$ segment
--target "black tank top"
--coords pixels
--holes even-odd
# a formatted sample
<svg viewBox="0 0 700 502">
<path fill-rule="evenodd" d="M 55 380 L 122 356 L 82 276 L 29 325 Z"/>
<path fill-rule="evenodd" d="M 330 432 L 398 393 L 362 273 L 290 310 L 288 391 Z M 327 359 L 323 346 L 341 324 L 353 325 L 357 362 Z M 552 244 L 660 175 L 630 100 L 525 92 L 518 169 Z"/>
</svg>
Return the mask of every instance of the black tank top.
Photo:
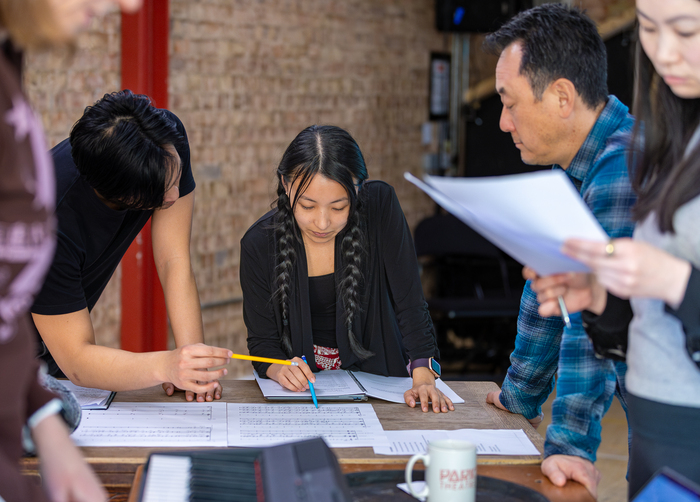
<svg viewBox="0 0 700 502">
<path fill-rule="evenodd" d="M 309 295 L 312 325 L 313 341 L 315 345 L 332 348 L 337 348 L 338 346 L 336 339 L 336 303 L 335 280 L 334 273 L 321 276 L 309 277 Z"/>
</svg>

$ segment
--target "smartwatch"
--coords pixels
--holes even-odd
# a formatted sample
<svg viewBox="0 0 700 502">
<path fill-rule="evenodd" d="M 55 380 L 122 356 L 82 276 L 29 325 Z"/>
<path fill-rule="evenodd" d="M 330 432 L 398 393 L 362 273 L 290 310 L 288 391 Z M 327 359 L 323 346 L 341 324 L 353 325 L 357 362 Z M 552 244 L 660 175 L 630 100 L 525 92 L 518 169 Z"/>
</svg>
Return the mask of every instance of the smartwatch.
<svg viewBox="0 0 700 502">
<path fill-rule="evenodd" d="M 411 361 L 410 367 L 411 375 L 412 376 L 414 369 L 420 367 L 425 367 L 429 369 L 435 378 L 440 378 L 441 374 L 441 367 L 438 361 L 433 357 L 428 358 L 422 358 Z"/>
</svg>

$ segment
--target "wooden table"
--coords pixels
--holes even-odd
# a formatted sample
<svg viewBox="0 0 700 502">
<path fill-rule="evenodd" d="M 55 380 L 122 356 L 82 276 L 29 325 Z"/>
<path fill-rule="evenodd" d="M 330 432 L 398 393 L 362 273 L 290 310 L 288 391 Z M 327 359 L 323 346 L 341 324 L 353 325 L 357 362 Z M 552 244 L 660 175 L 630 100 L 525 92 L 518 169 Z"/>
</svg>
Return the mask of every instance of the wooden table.
<svg viewBox="0 0 700 502">
<path fill-rule="evenodd" d="M 424 413 L 418 408 L 412 409 L 405 406 L 374 399 L 369 400 L 385 430 L 436 429 L 452 430 L 465 428 L 488 429 L 523 429 L 541 454 L 543 450 L 544 440 L 524 417 L 506 412 L 484 402 L 487 393 L 499 388 L 492 382 L 452 382 L 448 384 L 465 400 L 464 404 L 455 405 L 456 411 L 445 414 Z M 501 456 L 479 455 L 479 474 L 506 479 L 525 484 L 543 493 L 553 501 L 559 500 L 588 502 L 592 500 L 583 487 L 575 483 L 569 483 L 563 490 L 555 487 L 541 475 L 539 467 L 542 456 Z M 166 450 L 162 448 L 121 447 L 88 447 L 81 450 L 112 496 L 111 501 L 125 501 L 133 483 L 137 468 L 146 462 L 149 453 Z M 334 451 L 344 472 L 353 472 L 381 469 L 403 469 L 409 457 L 376 455 L 371 448 L 339 448 Z M 224 380 L 222 384 L 224 388 L 223 401 L 239 403 L 265 403 L 256 381 Z M 120 392 L 115 398 L 114 402 L 172 402 L 185 401 L 183 392 L 168 398 L 159 386 L 138 391 Z M 38 463 L 36 459 L 23 459 L 23 465 L 26 475 L 38 475 Z"/>
</svg>

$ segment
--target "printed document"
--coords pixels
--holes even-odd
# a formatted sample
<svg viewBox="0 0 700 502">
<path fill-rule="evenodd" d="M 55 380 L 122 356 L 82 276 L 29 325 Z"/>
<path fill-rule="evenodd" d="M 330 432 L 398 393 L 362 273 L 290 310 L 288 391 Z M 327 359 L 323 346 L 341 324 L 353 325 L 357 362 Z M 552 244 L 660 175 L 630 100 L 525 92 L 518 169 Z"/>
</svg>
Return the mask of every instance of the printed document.
<svg viewBox="0 0 700 502">
<path fill-rule="evenodd" d="M 476 445 L 477 454 L 494 455 L 534 455 L 539 457 L 540 453 L 522 430 L 496 430 L 462 429 L 458 430 L 420 430 L 398 431 L 385 431 L 390 446 L 374 446 L 374 454 L 393 455 L 406 455 L 423 454 L 427 452 L 427 446 L 429 442 L 438 440 L 451 439 L 468 441 Z"/>
<path fill-rule="evenodd" d="M 408 377 L 390 377 L 357 371 L 350 372 L 365 390 L 367 395 L 374 398 L 396 403 L 405 404 L 404 393 L 412 387 L 412 378 Z M 460 397 L 441 379 L 436 379 L 436 387 L 455 404 L 460 404 L 465 401 Z"/>
<path fill-rule="evenodd" d="M 358 385 L 351 375 L 346 370 L 330 370 L 320 372 L 315 374 L 316 381 L 313 386 L 319 401 L 331 400 L 366 401 L 365 393 Z M 256 371 L 254 371 L 254 376 L 265 398 L 275 400 L 297 400 L 310 401 L 312 400 L 310 391 L 299 392 L 288 390 L 274 380 L 265 378 L 260 378 Z"/>
<path fill-rule="evenodd" d="M 83 412 L 80 424 L 71 436 L 77 446 L 104 446 L 115 447 L 119 446 L 158 447 L 226 447 L 227 443 L 226 403 L 218 402 L 200 403 L 196 402 L 176 403 L 121 403 L 113 403 L 108 410 L 87 410 Z"/>
<path fill-rule="evenodd" d="M 480 178 L 451 178 L 427 176 L 421 181 L 409 173 L 405 173 L 405 178 L 423 190 L 441 206 L 521 263 L 530 267 L 542 276 L 565 272 L 587 271 L 587 267 L 561 253 L 560 249 L 567 238 L 579 238 L 605 242 L 609 238 L 564 172 L 555 170 L 505 176 Z"/>
<path fill-rule="evenodd" d="M 116 393 L 114 392 L 98 389 L 82 387 L 74 384 L 69 380 L 58 380 L 63 386 L 73 393 L 77 400 L 83 410 L 104 410 L 108 408 Z"/>
<path fill-rule="evenodd" d="M 256 447 L 269 446 L 322 436 L 330 448 L 348 447 L 369 447 L 377 445 L 389 447 L 383 428 L 376 415 L 371 404 L 363 403 L 323 404 L 318 409 L 312 404 L 260 404 L 228 403 L 228 446 L 241 446 Z"/>
<path fill-rule="evenodd" d="M 343 370 L 327 370 L 315 373 L 316 379 L 314 389 L 319 401 L 331 400 L 336 401 L 341 400 L 362 401 L 366 400 L 367 396 L 395 403 L 404 404 L 404 393 L 412 387 L 412 377 L 389 377 L 357 371 Z M 269 400 L 295 400 L 312 401 L 310 391 L 297 392 L 288 390 L 274 380 L 261 378 L 254 370 L 254 376 L 265 398 Z M 463 399 L 458 396 L 446 383 L 439 378 L 436 382 L 436 387 L 456 404 L 464 403 Z"/>
</svg>

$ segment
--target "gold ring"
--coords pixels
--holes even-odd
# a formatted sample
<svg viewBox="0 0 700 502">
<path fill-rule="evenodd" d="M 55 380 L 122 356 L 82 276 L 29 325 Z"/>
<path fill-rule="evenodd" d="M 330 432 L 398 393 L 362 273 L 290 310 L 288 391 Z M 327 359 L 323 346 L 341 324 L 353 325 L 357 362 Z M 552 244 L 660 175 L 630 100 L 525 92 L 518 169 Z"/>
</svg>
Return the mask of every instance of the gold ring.
<svg viewBox="0 0 700 502">
<path fill-rule="evenodd" d="M 607 257 L 612 257 L 614 254 L 614 245 L 612 240 L 609 240 L 605 247 L 605 250 Z"/>
</svg>

